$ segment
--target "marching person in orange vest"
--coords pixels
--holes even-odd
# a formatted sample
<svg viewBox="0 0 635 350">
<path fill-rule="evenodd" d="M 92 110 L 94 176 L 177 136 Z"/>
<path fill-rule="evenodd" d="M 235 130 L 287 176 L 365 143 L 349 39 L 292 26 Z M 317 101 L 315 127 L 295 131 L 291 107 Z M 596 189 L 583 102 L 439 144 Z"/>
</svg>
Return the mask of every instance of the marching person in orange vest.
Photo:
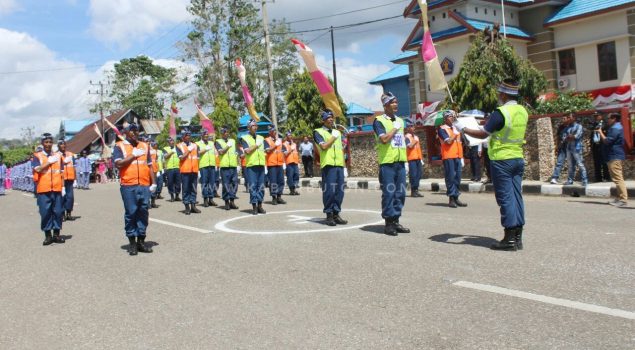
<svg viewBox="0 0 635 350">
<path fill-rule="evenodd" d="M 407 120 L 406 136 L 406 153 L 408 162 L 411 197 L 424 197 L 424 195 L 419 192 L 419 183 L 422 176 L 423 157 L 419 137 L 414 134 L 415 128 L 413 123 Z"/>
<path fill-rule="evenodd" d="M 461 133 L 453 125 L 455 118 L 455 112 L 450 110 L 443 112 L 444 124 L 439 127 L 438 132 L 438 136 L 441 146 L 441 154 L 443 162 L 445 181 L 450 208 L 465 207 L 468 205 L 459 200 L 460 193 L 459 188 L 461 181 L 461 177 L 463 153 L 463 149 L 461 139 Z"/>
<path fill-rule="evenodd" d="M 268 172 L 270 191 L 272 198 L 272 205 L 283 204 L 287 204 L 281 197 L 284 187 L 284 175 L 283 171 L 284 159 L 284 147 L 280 138 L 278 138 L 277 131 L 274 126 L 269 126 L 269 136 L 265 140 L 264 147 L 266 155 L 266 164 Z"/>
<path fill-rule="evenodd" d="M 53 141 L 53 136 L 49 133 L 44 133 L 41 138 L 41 143 L 44 149 L 34 154 L 32 162 L 33 174 L 34 179 L 37 178 L 36 193 L 38 207 L 41 218 L 41 228 L 45 235 L 44 246 L 54 243 L 65 243 L 65 239 L 60 236 L 62 226 L 63 204 L 64 179 L 63 178 L 64 166 L 61 153 L 52 151 Z"/>
<path fill-rule="evenodd" d="M 177 152 L 180 162 L 179 168 L 181 173 L 183 202 L 185 206 L 185 214 L 190 216 L 190 213 L 200 213 L 201 211 L 196 208 L 197 187 L 198 173 L 198 151 L 199 153 L 198 145 L 190 141 L 191 133 L 188 129 L 183 130 L 182 142 L 177 146 Z"/>
<path fill-rule="evenodd" d="M 157 187 L 155 175 L 152 169 L 152 159 L 149 145 L 144 142 L 137 141 L 138 133 L 138 128 L 136 124 L 132 123 L 124 128 L 126 139 L 116 143 L 113 152 L 114 165 L 120 170 L 120 189 L 125 211 L 124 219 L 126 236 L 129 240 L 128 254 L 136 256 L 138 252 L 151 253 L 152 248 L 144 246 L 149 219 L 149 209 L 151 193 L 155 192 Z"/>
<path fill-rule="evenodd" d="M 75 162 L 75 154 L 69 151 L 66 151 L 66 144 L 64 140 L 58 140 L 58 150 L 61 154 L 64 165 L 64 184 L 65 194 L 63 198 L 65 213 L 63 216 L 63 221 L 67 220 L 72 221 L 76 219 L 71 214 L 74 207 L 74 190 L 73 185 L 76 179 Z"/>
<path fill-rule="evenodd" d="M 287 131 L 285 140 L 283 144 L 285 157 L 286 169 L 287 185 L 290 190 L 290 195 L 297 195 L 301 194 L 295 189 L 299 187 L 299 169 L 298 165 L 299 161 L 299 156 L 297 148 L 297 144 L 293 140 L 291 131 Z"/>
</svg>

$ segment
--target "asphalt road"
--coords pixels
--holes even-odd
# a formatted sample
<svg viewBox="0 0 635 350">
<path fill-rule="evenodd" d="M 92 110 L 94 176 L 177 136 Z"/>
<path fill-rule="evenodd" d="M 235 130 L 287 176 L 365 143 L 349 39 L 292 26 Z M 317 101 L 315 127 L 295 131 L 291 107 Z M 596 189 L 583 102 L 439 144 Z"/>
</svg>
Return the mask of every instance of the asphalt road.
<svg viewBox="0 0 635 350">
<path fill-rule="evenodd" d="M 393 238 L 381 234 L 380 191 L 351 190 L 345 195 L 343 216 L 351 223 L 333 229 L 322 224 L 321 195 L 316 189 L 302 188 L 302 196 L 284 196 L 290 204 L 274 206 L 265 203 L 266 215 L 252 216 L 246 213 L 248 197 L 241 187 L 238 212 L 205 207 L 202 214 L 183 215 L 183 204 L 160 201 L 161 207 L 151 211 L 151 221 L 147 240 L 154 245 L 154 253 L 128 257 L 123 229 L 123 209 L 117 184 L 107 184 L 76 192 L 78 221 L 63 224 L 66 244 L 43 247 L 36 204 L 31 196 L 15 191 L 0 199 L 3 241 L 0 245 L 0 349 L 178 349 L 273 348 L 542 349 L 635 349 L 635 225 L 634 210 L 609 207 L 602 199 L 526 196 L 525 250 L 518 252 L 491 252 L 489 245 L 502 237 L 497 207 L 491 194 L 466 194 L 460 197 L 470 205 L 466 208 L 449 209 L 445 195 L 427 192 L 420 200 L 408 197 L 401 222 L 413 231 Z"/>
</svg>

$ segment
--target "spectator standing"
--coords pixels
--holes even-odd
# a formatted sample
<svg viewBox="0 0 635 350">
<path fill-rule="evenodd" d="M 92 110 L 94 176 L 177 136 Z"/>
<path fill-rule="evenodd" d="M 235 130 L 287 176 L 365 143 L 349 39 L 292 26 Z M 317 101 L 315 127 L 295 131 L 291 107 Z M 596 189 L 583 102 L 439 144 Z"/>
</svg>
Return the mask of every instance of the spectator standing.
<svg viewBox="0 0 635 350">
<path fill-rule="evenodd" d="M 617 188 L 617 192 L 616 199 L 608 204 L 618 207 L 623 207 L 627 205 L 628 196 L 626 187 L 623 176 L 623 164 L 625 160 L 624 141 L 624 132 L 620 115 L 616 113 L 611 113 L 608 119 L 608 134 L 605 135 L 601 129 L 598 130 L 600 137 L 604 147 L 604 153 L 610 175 Z"/>
<path fill-rule="evenodd" d="M 313 159 L 314 151 L 313 145 L 310 141 L 309 143 L 309 139 L 306 135 L 299 147 L 301 153 L 302 161 L 304 167 L 305 177 L 309 177 L 309 178 L 313 177 L 313 163 L 314 157 Z"/>
<path fill-rule="evenodd" d="M 610 181 L 609 171 L 602 151 L 602 142 L 598 130 L 601 129 L 606 136 L 608 133 L 607 123 L 604 122 L 603 117 L 600 113 L 594 113 L 594 119 L 589 128 L 591 132 L 591 148 L 594 165 L 594 181 L 597 182 Z"/>
</svg>

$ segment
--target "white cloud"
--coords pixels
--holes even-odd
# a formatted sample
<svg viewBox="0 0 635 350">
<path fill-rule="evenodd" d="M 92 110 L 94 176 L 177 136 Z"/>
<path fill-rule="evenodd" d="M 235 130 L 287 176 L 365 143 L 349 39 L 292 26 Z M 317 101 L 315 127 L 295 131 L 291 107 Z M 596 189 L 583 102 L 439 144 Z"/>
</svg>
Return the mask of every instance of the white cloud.
<svg viewBox="0 0 635 350">
<path fill-rule="evenodd" d="M 108 43 L 113 43 L 125 48 L 155 32 L 164 25 L 175 24 L 190 18 L 186 8 L 190 0 L 90 0 L 89 14 L 91 18 L 90 32 L 99 40 Z"/>
<path fill-rule="evenodd" d="M 0 16 L 4 15 L 9 14 L 19 9 L 19 7 L 15 0 L 0 0 Z"/>
</svg>

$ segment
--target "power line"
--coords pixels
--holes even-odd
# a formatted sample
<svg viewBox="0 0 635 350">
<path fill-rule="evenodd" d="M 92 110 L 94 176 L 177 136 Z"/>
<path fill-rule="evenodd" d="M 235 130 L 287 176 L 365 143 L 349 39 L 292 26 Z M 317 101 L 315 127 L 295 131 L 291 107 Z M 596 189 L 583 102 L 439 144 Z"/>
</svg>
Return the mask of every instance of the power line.
<svg viewBox="0 0 635 350">
<path fill-rule="evenodd" d="M 399 3 L 405 2 L 407 0 L 399 0 L 401 1 L 396 1 L 384 4 L 371 7 L 354 10 L 349 11 L 330 15 L 317 17 L 306 19 L 299 20 L 288 22 L 285 23 L 289 24 L 298 23 L 310 21 L 320 19 L 329 18 L 337 16 L 359 12 L 368 10 L 387 6 Z"/>
<path fill-rule="evenodd" d="M 395 16 L 381 18 L 373 20 L 344 25 L 337 26 L 333 26 L 332 29 L 341 29 L 355 27 L 383 21 L 402 17 L 400 14 Z M 279 35 L 296 34 L 312 32 L 327 30 L 331 30 L 331 26 L 306 30 L 294 31 L 283 32 L 271 33 L 270 34 L 274 35 Z"/>
</svg>

